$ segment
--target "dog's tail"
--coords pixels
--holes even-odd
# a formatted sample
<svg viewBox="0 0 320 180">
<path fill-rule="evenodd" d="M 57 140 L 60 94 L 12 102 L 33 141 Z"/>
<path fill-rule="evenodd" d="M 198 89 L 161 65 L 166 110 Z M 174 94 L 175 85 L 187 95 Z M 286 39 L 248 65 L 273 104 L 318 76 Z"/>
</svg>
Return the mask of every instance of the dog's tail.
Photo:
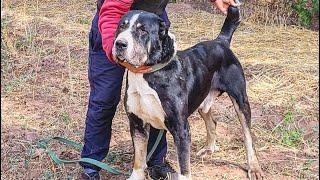
<svg viewBox="0 0 320 180">
<path fill-rule="evenodd" d="M 240 23 L 241 21 L 240 17 L 240 13 L 239 8 L 233 6 L 229 6 L 227 16 L 225 20 L 221 31 L 219 35 L 218 34 L 218 38 L 222 39 L 227 41 L 229 46 L 231 42 L 232 36 L 234 32 Z"/>
</svg>

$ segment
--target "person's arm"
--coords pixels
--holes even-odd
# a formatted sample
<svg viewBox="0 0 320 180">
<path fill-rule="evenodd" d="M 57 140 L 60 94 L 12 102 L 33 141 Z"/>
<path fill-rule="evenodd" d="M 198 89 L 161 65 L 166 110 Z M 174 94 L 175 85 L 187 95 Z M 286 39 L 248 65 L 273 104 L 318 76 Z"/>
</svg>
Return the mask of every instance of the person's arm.
<svg viewBox="0 0 320 180">
<path fill-rule="evenodd" d="M 107 56 L 110 61 L 113 61 L 112 52 L 112 48 L 113 46 L 115 33 L 119 22 L 122 16 L 129 11 L 131 6 L 133 2 L 133 0 L 105 0 L 100 10 L 98 24 L 102 39 L 102 44 L 103 48 L 106 53 Z"/>
</svg>

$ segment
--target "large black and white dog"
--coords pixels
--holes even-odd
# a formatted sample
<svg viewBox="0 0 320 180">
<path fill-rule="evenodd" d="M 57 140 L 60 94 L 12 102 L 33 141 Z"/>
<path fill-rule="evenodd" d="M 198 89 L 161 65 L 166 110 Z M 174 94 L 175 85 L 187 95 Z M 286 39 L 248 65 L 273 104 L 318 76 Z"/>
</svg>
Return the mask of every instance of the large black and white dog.
<svg viewBox="0 0 320 180">
<path fill-rule="evenodd" d="M 157 15 L 143 11 L 131 11 L 122 18 L 119 24 L 113 49 L 113 55 L 118 62 L 124 61 L 136 67 L 145 66 L 153 66 L 161 64 L 165 66 L 156 72 L 148 73 L 136 73 L 128 71 L 127 76 L 127 87 L 125 99 L 125 106 L 130 122 L 131 133 L 134 146 L 134 166 L 130 179 L 139 180 L 145 178 L 144 171 L 146 167 L 146 159 L 147 145 L 150 125 L 158 129 L 164 129 L 172 133 L 176 149 L 180 171 L 179 179 L 191 179 L 190 168 L 190 151 L 191 139 L 187 118 L 197 109 L 205 122 L 207 134 L 206 146 L 197 155 L 216 150 L 216 135 L 215 131 L 217 123 L 212 114 L 212 106 L 216 97 L 226 92 L 232 101 L 240 121 L 243 130 L 249 168 L 248 174 L 250 179 L 262 179 L 263 173 L 259 165 L 254 149 L 250 130 L 251 118 L 251 113 L 246 91 L 246 84 L 243 70 L 237 58 L 230 48 L 230 43 L 233 33 L 240 22 L 239 11 L 236 7 L 230 7 L 220 34 L 215 40 L 201 42 L 190 48 L 183 51 L 176 51 L 174 36 L 168 32 L 164 22 Z"/>
</svg>

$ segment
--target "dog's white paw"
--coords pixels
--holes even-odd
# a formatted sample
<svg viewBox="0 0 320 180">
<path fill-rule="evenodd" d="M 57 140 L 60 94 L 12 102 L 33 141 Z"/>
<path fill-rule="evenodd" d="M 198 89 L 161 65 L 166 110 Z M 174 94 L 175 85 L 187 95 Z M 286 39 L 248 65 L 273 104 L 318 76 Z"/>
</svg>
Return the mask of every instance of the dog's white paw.
<svg viewBox="0 0 320 180">
<path fill-rule="evenodd" d="M 179 180 L 192 180 L 191 175 L 186 176 L 179 174 L 178 179 Z"/>
<path fill-rule="evenodd" d="M 138 170 L 133 169 L 131 176 L 126 180 L 144 180 L 145 178 L 144 170 L 142 169 L 136 169 Z"/>
<path fill-rule="evenodd" d="M 196 155 L 200 157 L 202 157 L 208 154 L 210 154 L 216 151 L 219 151 L 219 146 L 215 145 L 211 145 L 213 146 L 206 146 L 199 151 L 198 151 Z"/>
</svg>

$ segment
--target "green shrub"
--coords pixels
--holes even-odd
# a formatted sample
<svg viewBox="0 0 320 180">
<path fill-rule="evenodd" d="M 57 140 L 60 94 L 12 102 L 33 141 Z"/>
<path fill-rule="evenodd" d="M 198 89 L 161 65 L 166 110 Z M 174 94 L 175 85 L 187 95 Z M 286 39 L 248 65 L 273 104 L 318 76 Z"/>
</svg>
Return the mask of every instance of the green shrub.
<svg viewBox="0 0 320 180">
<path fill-rule="evenodd" d="M 317 15 L 318 17 L 319 11 L 319 0 L 311 0 L 311 2 L 307 0 L 298 0 L 293 6 L 293 8 L 295 11 L 298 17 L 298 20 L 300 24 L 301 25 L 309 28 L 312 24 L 312 18 Z"/>
</svg>

